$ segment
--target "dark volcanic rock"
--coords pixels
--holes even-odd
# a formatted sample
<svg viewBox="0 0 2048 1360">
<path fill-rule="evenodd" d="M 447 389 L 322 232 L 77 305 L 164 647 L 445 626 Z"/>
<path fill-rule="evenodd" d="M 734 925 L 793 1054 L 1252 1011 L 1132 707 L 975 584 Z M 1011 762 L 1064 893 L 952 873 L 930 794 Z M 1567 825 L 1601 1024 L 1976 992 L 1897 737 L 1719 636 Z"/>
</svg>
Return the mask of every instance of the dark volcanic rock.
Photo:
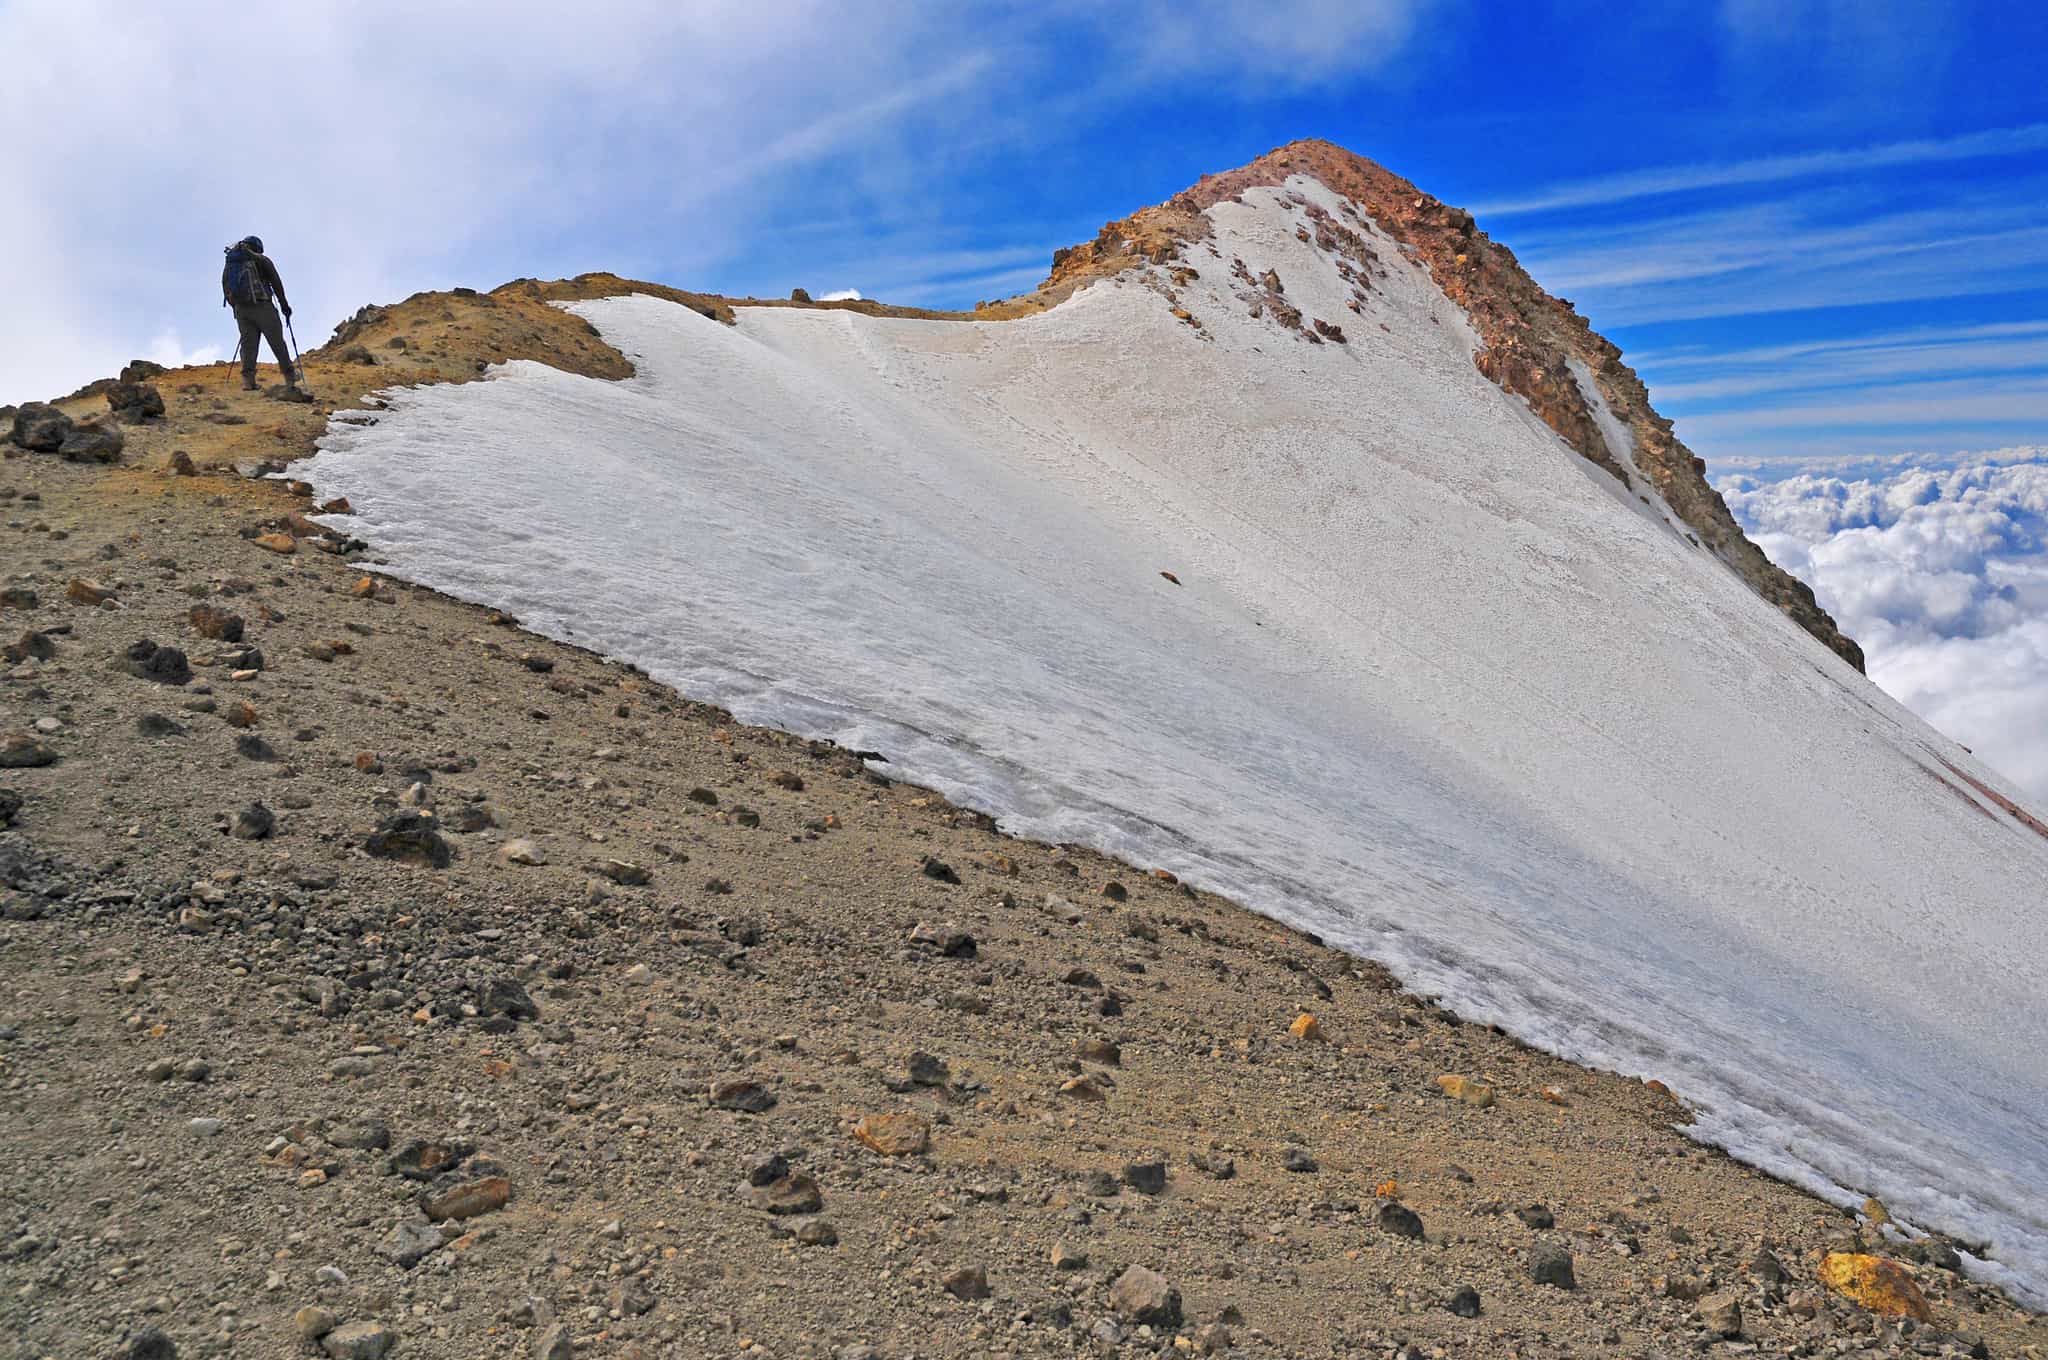
<svg viewBox="0 0 2048 1360">
<path fill-rule="evenodd" d="M 75 427 L 71 419 L 48 404 L 40 402 L 26 402 L 16 409 L 13 418 L 11 437 L 23 449 L 40 452 L 56 452 Z"/>
<path fill-rule="evenodd" d="M 147 383 L 120 381 L 110 386 L 105 393 L 110 409 L 117 418 L 127 424 L 163 417 L 166 407 L 157 388 Z"/>
<path fill-rule="evenodd" d="M 365 841 L 364 850 L 374 857 L 427 867 L 446 868 L 452 860 L 452 853 L 447 843 L 440 835 L 433 820 L 416 812 L 401 812 L 385 819 Z"/>
</svg>

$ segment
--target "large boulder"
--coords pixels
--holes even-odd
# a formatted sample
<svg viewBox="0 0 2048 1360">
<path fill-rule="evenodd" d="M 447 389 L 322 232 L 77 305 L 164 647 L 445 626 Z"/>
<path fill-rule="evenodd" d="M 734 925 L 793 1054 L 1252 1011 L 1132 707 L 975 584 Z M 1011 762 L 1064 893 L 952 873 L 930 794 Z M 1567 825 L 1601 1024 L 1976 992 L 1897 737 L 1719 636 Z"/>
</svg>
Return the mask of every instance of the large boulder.
<svg viewBox="0 0 2048 1360">
<path fill-rule="evenodd" d="M 118 460 L 125 444 L 125 438 L 117 424 L 95 420 L 74 425 L 71 431 L 58 446 L 57 452 L 68 461 L 110 463 Z"/>
<path fill-rule="evenodd" d="M 11 436 L 14 442 L 24 449 L 41 452 L 56 452 L 74 429 L 73 420 L 46 403 L 31 401 L 18 406 L 13 417 Z"/>
<path fill-rule="evenodd" d="M 122 380 L 110 385 L 105 394 L 110 408 L 116 418 L 126 423 L 134 423 L 162 417 L 165 412 L 165 405 L 157 388 L 149 384 Z"/>
<path fill-rule="evenodd" d="M 167 370 L 164 366 L 145 359 L 134 359 L 120 371 L 119 381 L 123 383 L 141 383 L 164 374 Z"/>
</svg>

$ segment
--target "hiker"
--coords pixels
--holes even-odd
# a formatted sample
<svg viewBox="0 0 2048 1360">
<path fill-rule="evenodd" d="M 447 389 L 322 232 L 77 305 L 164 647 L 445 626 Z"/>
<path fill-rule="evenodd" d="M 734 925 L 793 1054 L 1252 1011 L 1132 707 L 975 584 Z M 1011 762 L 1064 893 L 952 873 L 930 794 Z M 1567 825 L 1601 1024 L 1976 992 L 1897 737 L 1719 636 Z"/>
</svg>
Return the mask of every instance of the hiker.
<svg viewBox="0 0 2048 1360">
<path fill-rule="evenodd" d="M 231 307 L 240 332 L 240 353 L 243 389 L 256 390 L 258 339 L 267 341 L 284 376 L 287 392 L 297 394 L 299 377 L 286 345 L 281 317 L 289 319 L 293 313 L 275 265 L 263 252 L 262 239 L 251 234 L 225 249 L 226 259 L 222 276 L 223 305 Z"/>
</svg>

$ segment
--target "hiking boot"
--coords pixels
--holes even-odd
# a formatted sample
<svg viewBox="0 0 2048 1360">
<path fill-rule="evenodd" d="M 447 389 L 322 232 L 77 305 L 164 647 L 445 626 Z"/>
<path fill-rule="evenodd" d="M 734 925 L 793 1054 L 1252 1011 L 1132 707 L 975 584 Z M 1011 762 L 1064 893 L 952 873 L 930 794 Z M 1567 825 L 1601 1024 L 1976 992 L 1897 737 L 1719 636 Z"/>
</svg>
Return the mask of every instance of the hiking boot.
<svg viewBox="0 0 2048 1360">
<path fill-rule="evenodd" d="M 253 375 L 245 375 L 242 380 L 242 389 L 246 391 L 257 391 L 259 386 L 257 381 Z"/>
</svg>

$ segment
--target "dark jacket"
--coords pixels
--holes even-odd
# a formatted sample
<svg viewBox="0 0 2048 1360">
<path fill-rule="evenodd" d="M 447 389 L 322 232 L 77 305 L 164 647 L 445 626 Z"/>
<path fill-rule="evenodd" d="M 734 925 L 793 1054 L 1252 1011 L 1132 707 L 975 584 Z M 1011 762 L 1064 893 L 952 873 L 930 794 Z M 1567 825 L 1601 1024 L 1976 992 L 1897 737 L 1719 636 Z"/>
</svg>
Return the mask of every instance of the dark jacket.
<svg viewBox="0 0 2048 1360">
<path fill-rule="evenodd" d="M 233 305 L 237 301 L 230 293 L 230 277 L 239 261 L 246 259 L 252 267 L 260 287 L 267 297 L 274 297 L 277 305 L 289 312 L 289 306 L 279 273 L 271 260 L 266 256 L 238 244 L 229 248 L 223 270 L 222 287 L 224 302 Z"/>
</svg>

